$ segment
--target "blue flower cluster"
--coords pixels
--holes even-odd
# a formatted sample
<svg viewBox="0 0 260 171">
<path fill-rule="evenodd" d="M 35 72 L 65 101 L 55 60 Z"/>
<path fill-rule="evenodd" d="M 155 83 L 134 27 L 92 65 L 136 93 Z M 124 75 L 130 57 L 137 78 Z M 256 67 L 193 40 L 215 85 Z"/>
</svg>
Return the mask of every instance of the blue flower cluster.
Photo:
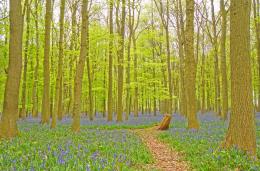
<svg viewBox="0 0 260 171">
<path fill-rule="evenodd" d="M 0 141 L 0 170 L 71 170 L 101 170 L 99 171 L 108 170 L 130 170 L 137 165 L 141 165 L 152 162 L 152 156 L 139 138 L 131 132 L 126 130 L 116 130 L 92 129 L 82 126 L 80 133 L 76 134 L 72 133 L 69 126 L 65 124 L 58 127 L 52 130 L 46 125 L 40 125 L 35 123 L 23 122 L 18 124 L 21 131 L 20 136 L 9 141 Z"/>
</svg>

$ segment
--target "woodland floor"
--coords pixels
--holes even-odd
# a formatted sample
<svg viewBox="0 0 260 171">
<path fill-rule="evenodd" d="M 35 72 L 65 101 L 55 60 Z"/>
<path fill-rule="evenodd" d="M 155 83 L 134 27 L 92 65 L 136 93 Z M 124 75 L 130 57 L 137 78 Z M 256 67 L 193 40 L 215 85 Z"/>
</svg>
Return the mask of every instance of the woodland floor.
<svg viewBox="0 0 260 171">
<path fill-rule="evenodd" d="M 144 143 L 148 148 L 152 154 L 155 161 L 147 166 L 146 167 L 145 165 L 146 169 L 165 171 L 185 171 L 189 170 L 188 164 L 184 161 L 183 161 L 182 157 L 179 153 L 172 149 L 165 143 L 164 143 L 157 139 L 157 137 L 160 131 L 157 130 L 157 127 L 151 127 L 153 128 L 138 129 L 134 130 L 135 133 L 140 136 L 140 137 Z"/>
<path fill-rule="evenodd" d="M 20 132 L 19 136 L 9 141 L 0 141 L 0 170 L 52 170 L 56 171 L 77 170 L 84 170 L 93 171 L 97 170 L 150 171 L 175 171 L 198 170 L 198 171 L 241 170 L 260 171 L 260 113 L 256 113 L 257 141 L 257 160 L 252 160 L 247 155 L 235 148 L 228 150 L 219 149 L 219 144 L 224 138 L 228 125 L 228 121 L 224 121 L 211 112 L 197 115 L 200 122 L 200 129 L 197 131 L 186 129 L 186 119 L 180 115 L 174 113 L 169 130 L 165 131 L 157 131 L 155 126 L 162 120 L 163 115 L 154 116 L 149 114 L 141 115 L 137 118 L 131 115 L 128 120 L 121 123 L 115 121 L 111 122 L 107 122 L 101 114 L 97 114 L 95 120 L 91 122 L 85 115 L 81 119 L 81 130 L 79 134 L 75 134 L 70 131 L 72 119 L 66 116 L 62 121 L 59 121 L 56 129 L 50 129 L 50 125 L 39 125 L 40 118 L 28 118 L 18 121 L 18 125 Z"/>
</svg>

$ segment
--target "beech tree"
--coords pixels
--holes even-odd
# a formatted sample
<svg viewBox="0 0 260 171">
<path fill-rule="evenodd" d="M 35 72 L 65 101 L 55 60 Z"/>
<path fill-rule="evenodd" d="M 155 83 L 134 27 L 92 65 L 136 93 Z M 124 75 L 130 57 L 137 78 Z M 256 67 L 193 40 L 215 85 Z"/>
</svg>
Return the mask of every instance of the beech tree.
<svg viewBox="0 0 260 171">
<path fill-rule="evenodd" d="M 190 84 L 185 87 L 186 89 L 186 96 L 187 108 L 188 128 L 191 129 L 198 129 L 199 125 L 196 114 L 196 85 L 195 87 L 196 79 L 196 63 L 194 55 L 194 0 L 186 0 L 186 25 L 185 44 L 184 48 L 185 50 L 185 77 L 186 81 L 184 81 Z"/>
<path fill-rule="evenodd" d="M 122 6 L 121 23 L 117 25 L 120 27 L 118 29 L 119 33 L 119 44 L 120 48 L 118 52 L 118 86 L 117 103 L 118 101 L 117 110 L 117 121 L 120 122 L 123 120 L 123 88 L 124 64 L 124 53 L 125 35 L 125 29 L 126 11 L 126 4 L 125 0 L 122 0 L 121 5 Z"/>
<path fill-rule="evenodd" d="M 10 138 L 14 137 L 18 134 L 18 130 L 16 122 L 17 118 L 16 117 L 18 112 L 19 92 L 20 83 L 22 68 L 22 41 L 23 31 L 22 27 L 23 25 L 21 0 L 9 0 L 10 10 L 10 26 L 9 49 L 9 64 L 7 72 L 7 78 L 5 86 L 4 103 L 3 108 L 3 112 L 0 123 L 0 138 Z"/>
<path fill-rule="evenodd" d="M 231 107 L 232 109 L 230 118 L 230 122 L 226 136 L 224 141 L 223 146 L 227 148 L 230 148 L 234 146 L 249 153 L 250 155 L 255 156 L 256 154 L 256 130 L 254 110 L 253 104 L 252 87 L 252 80 L 250 56 L 250 20 L 251 0 L 231 0 L 230 13 L 230 51 L 231 73 Z"/>
<path fill-rule="evenodd" d="M 46 5 L 45 24 L 45 33 L 44 52 L 44 85 L 43 89 L 42 108 L 42 118 L 41 122 L 42 124 L 49 123 L 50 117 L 50 68 L 49 64 L 50 48 L 50 33 L 51 29 L 52 13 L 52 0 L 46 0 Z"/>
<path fill-rule="evenodd" d="M 111 0 L 109 2 L 109 61 L 109 67 L 108 84 L 108 102 L 107 100 L 108 106 L 108 116 L 107 120 L 110 121 L 114 120 L 113 119 L 113 110 L 112 105 L 113 99 L 113 6 L 113 2 L 115 1 Z"/>
<path fill-rule="evenodd" d="M 55 128 L 56 127 L 56 123 L 57 115 L 60 121 L 62 118 L 62 97 L 62 75 L 63 61 L 64 49 L 63 45 L 64 35 L 64 20 L 65 4 L 65 0 L 61 0 L 60 11 L 60 26 L 59 45 L 59 53 L 58 70 L 56 82 L 56 89 L 54 107 L 54 111 L 52 115 L 52 121 L 51 128 Z"/>
<path fill-rule="evenodd" d="M 87 26 L 88 20 L 87 12 L 88 4 L 88 0 L 82 0 L 82 9 L 81 7 L 82 15 L 81 35 L 81 43 L 79 60 L 77 65 L 74 83 L 74 97 L 73 110 L 73 114 L 72 131 L 75 132 L 79 132 L 80 130 L 80 125 L 81 107 L 82 83 L 84 67 L 85 67 L 85 62 L 87 54 L 87 39 L 86 39 L 88 35 L 87 30 L 88 24 Z"/>
</svg>

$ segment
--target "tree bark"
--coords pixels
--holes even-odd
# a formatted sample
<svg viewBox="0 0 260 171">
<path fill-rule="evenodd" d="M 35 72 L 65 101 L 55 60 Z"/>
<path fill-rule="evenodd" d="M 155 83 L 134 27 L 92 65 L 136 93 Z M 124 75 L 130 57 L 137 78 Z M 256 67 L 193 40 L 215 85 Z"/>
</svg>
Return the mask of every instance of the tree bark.
<svg viewBox="0 0 260 171">
<path fill-rule="evenodd" d="M 88 19 L 87 12 L 88 4 L 88 0 L 82 0 L 82 17 L 81 36 L 81 44 L 79 60 L 77 65 L 75 78 L 74 87 L 74 99 L 73 110 L 73 114 L 72 131 L 75 132 L 79 132 L 80 130 L 80 119 L 81 105 L 82 85 L 83 73 L 85 65 L 85 62 L 87 54 L 87 27 Z"/>
<path fill-rule="evenodd" d="M 38 20 L 39 16 L 38 12 L 39 8 L 38 9 L 39 3 L 39 1 L 37 0 L 35 0 L 35 27 L 36 47 L 36 63 L 34 71 L 34 79 L 33 83 L 32 98 L 32 116 L 36 118 L 37 116 L 38 118 L 38 81 L 39 63 L 39 25 Z"/>
<path fill-rule="evenodd" d="M 231 83 L 231 115 L 229 127 L 226 136 L 223 146 L 227 148 L 236 147 L 247 152 L 252 156 L 256 156 L 256 131 L 255 118 L 253 106 L 252 85 L 252 79 L 250 59 L 250 18 L 251 0 L 231 0 L 230 13 L 230 41 Z"/>
<path fill-rule="evenodd" d="M 177 22 L 176 20 L 177 26 L 176 24 L 177 28 L 178 42 L 178 46 L 179 52 L 178 50 L 180 62 L 179 66 L 180 78 L 180 101 L 179 99 L 180 107 L 180 112 L 182 115 L 186 115 L 186 106 L 185 91 L 186 93 L 185 86 L 185 70 L 184 65 L 185 67 L 184 60 L 184 39 L 184 26 L 182 10 L 182 5 L 181 0 L 178 0 L 177 5 Z"/>
<path fill-rule="evenodd" d="M 226 62 L 226 38 L 227 20 L 227 12 L 225 8 L 224 0 L 220 0 L 221 15 L 222 19 L 221 26 L 221 44 L 220 48 L 221 54 L 221 64 L 222 82 L 222 107 L 221 114 L 222 118 L 226 119 L 227 118 L 228 108 L 228 88 Z"/>
<path fill-rule="evenodd" d="M 60 121 L 62 118 L 62 112 L 61 108 L 62 98 L 62 79 L 63 65 L 64 45 L 64 22 L 65 4 L 65 0 L 61 0 L 60 3 L 60 20 L 59 22 L 60 26 L 59 45 L 59 54 L 58 67 L 58 71 L 56 81 L 55 94 L 54 111 L 52 115 L 52 119 L 51 128 L 55 128 L 56 127 L 57 117 L 57 115 Z"/>
<path fill-rule="evenodd" d="M 18 134 L 18 130 L 16 122 L 18 110 L 19 89 L 22 69 L 22 33 L 22 11 L 21 0 L 9 0 L 10 10 L 10 27 L 9 50 L 9 63 L 5 88 L 3 111 L 1 119 L 0 126 L 0 138 L 10 138 L 14 137 Z"/>
<path fill-rule="evenodd" d="M 89 84 L 88 85 L 89 101 L 89 113 L 88 113 L 90 121 L 91 120 L 93 120 L 93 113 L 94 115 L 93 110 L 94 112 L 93 107 L 93 101 L 92 84 L 92 79 L 91 66 L 90 62 L 89 47 L 89 15 L 87 10 L 87 33 L 86 42 L 87 40 L 86 46 L 87 50 L 86 48 L 87 54 L 86 58 L 87 66 L 88 82 Z"/>
<path fill-rule="evenodd" d="M 259 77 L 257 77 L 260 78 L 260 23 L 259 19 L 260 15 L 260 9 L 259 4 L 260 4 L 259 0 L 253 0 L 253 5 L 254 21 L 255 28 L 256 40 L 257 53 L 258 65 L 258 73 Z M 259 79 L 258 88 L 258 109 L 256 110 L 260 111 L 260 79 Z"/>
<path fill-rule="evenodd" d="M 219 73 L 219 69 L 218 52 L 218 48 L 217 31 L 217 25 L 215 17 L 214 2 L 214 0 L 211 0 L 211 10 L 213 26 L 213 40 L 212 44 L 214 51 L 214 67 L 215 85 L 215 110 L 220 116 L 220 86 Z"/>
<path fill-rule="evenodd" d="M 42 124 L 49 123 L 50 117 L 50 68 L 49 64 L 50 46 L 50 35 L 52 16 L 52 0 L 46 0 L 46 5 L 45 24 L 45 33 L 44 52 L 44 85 L 43 90 L 42 109 L 42 118 L 41 122 Z"/>
<path fill-rule="evenodd" d="M 135 84 L 134 93 L 134 116 L 137 117 L 138 117 L 138 111 L 139 113 L 138 108 L 139 101 L 138 96 L 139 96 L 138 91 L 139 93 L 138 84 L 138 77 L 137 79 L 138 74 L 137 67 L 138 63 L 137 58 L 138 58 L 137 54 L 137 50 L 136 41 L 135 35 L 133 35 L 133 41 L 134 57 L 134 80 Z"/>
<path fill-rule="evenodd" d="M 199 123 L 197 119 L 196 112 L 196 85 L 195 87 L 196 79 L 196 63 L 194 55 L 194 0 L 186 0 L 186 22 L 185 51 L 185 71 L 186 83 L 190 84 L 185 87 L 186 89 L 186 97 L 187 107 L 188 127 L 190 129 L 198 129 L 199 127 Z"/>
<path fill-rule="evenodd" d="M 126 9 L 126 5 L 125 0 L 122 0 L 122 17 L 121 22 L 120 35 L 119 42 L 120 48 L 118 56 L 118 98 L 117 115 L 117 122 L 121 122 L 123 119 L 123 88 L 124 64 L 124 51 L 125 27 Z"/>
<path fill-rule="evenodd" d="M 109 30 L 110 34 L 109 41 L 109 70 L 108 87 L 108 116 L 107 120 L 110 121 L 114 120 L 113 119 L 113 103 L 112 105 L 113 99 L 112 101 L 113 97 L 113 0 L 110 0 L 109 3 Z"/>
<path fill-rule="evenodd" d="M 26 39 L 24 53 L 24 58 L 23 75 L 22 93 L 22 103 L 21 116 L 19 116 L 23 119 L 27 118 L 26 117 L 26 105 L 27 81 L 27 72 L 28 58 L 29 48 L 30 30 L 30 17 L 31 9 L 30 4 L 32 3 L 28 3 L 26 9 Z"/>
</svg>

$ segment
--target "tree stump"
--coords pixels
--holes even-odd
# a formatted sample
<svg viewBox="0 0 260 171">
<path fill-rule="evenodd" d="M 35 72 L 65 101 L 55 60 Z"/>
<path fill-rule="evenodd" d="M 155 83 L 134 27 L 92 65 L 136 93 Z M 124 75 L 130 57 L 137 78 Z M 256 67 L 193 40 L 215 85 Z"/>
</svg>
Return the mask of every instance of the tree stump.
<svg viewBox="0 0 260 171">
<path fill-rule="evenodd" d="M 160 124 L 158 128 L 158 130 L 168 130 L 169 128 L 170 123 L 172 116 L 168 114 L 165 114 L 163 119 Z"/>
</svg>

